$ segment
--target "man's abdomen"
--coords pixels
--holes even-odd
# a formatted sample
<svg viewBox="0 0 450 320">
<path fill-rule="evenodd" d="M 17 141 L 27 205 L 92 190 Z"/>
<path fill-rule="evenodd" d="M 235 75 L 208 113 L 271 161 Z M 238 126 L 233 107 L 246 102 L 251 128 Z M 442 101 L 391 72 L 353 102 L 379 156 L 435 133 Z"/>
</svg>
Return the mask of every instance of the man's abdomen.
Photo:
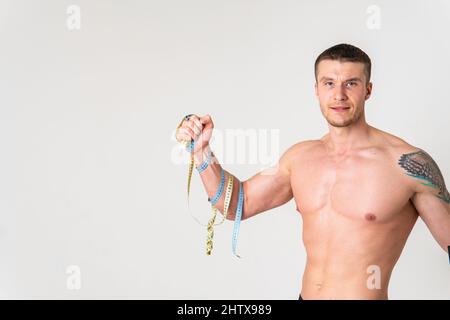
<svg viewBox="0 0 450 320">
<path fill-rule="evenodd" d="M 359 220 L 337 214 L 331 211 L 312 214 L 303 214 L 303 240 L 307 253 L 307 261 L 302 284 L 302 295 L 304 299 L 387 299 L 389 281 L 392 270 L 400 255 L 409 234 L 417 218 L 417 214 L 414 208 L 408 205 L 396 217 L 387 222 L 379 222 Z"/>
</svg>

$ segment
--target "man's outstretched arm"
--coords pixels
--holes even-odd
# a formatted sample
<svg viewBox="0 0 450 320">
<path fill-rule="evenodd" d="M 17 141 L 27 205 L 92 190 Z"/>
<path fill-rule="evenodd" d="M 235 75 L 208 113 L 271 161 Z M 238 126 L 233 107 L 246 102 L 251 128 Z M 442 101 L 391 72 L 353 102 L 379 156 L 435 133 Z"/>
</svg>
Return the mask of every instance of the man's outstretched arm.
<svg viewBox="0 0 450 320">
<path fill-rule="evenodd" d="M 415 179 L 414 188 L 415 186 L 415 193 L 411 199 L 420 216 L 423 220 L 440 246 L 447 252 L 450 245 L 450 195 L 446 187 L 444 179 L 438 166 L 429 154 L 422 150 L 410 153 L 403 154 L 399 160 L 399 164 L 405 171 L 408 175 Z"/>
<path fill-rule="evenodd" d="M 259 173 L 244 181 L 243 180 L 244 200 L 243 211 L 241 219 L 245 220 L 259 213 L 266 211 L 284 204 L 293 198 L 290 180 L 290 158 L 291 150 L 287 150 L 280 158 L 276 167 L 269 168 Z M 200 174 L 204 186 L 207 193 L 210 198 L 215 193 L 220 182 L 220 173 L 222 168 L 216 158 L 210 166 Z M 234 182 L 232 196 L 227 216 L 227 220 L 234 220 L 238 200 L 239 184 L 240 180 L 233 175 Z M 223 214 L 225 196 L 223 195 L 219 200 L 215 206 L 219 211 Z M 231 174 L 226 171 L 226 182 Z"/>
<path fill-rule="evenodd" d="M 286 151 L 279 160 L 277 166 L 265 170 L 255 175 L 249 179 L 243 182 L 244 198 L 243 212 L 241 218 L 243 220 L 262 212 L 279 206 L 289 201 L 293 197 L 290 180 L 290 166 L 292 155 L 296 149 L 296 145 Z M 217 191 L 221 181 L 221 177 L 222 167 L 210 149 L 209 143 L 214 125 L 210 116 L 199 117 L 192 115 L 188 121 L 183 121 L 180 125 L 177 134 L 177 140 L 187 140 L 194 139 L 196 146 L 193 151 L 194 157 L 194 163 L 197 168 L 211 155 L 211 163 L 207 166 L 205 170 L 201 171 L 200 176 L 209 199 L 213 198 Z M 238 201 L 239 186 L 240 180 L 225 170 L 225 187 L 230 176 L 233 178 L 233 191 L 228 210 L 227 220 L 234 220 Z M 224 191 L 214 206 L 224 215 L 225 191 Z"/>
</svg>

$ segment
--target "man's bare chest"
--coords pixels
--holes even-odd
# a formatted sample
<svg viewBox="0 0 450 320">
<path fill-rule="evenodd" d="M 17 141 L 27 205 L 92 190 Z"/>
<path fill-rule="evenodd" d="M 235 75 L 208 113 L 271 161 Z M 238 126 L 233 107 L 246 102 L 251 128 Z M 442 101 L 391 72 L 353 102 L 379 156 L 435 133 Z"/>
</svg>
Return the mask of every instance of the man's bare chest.
<svg viewBox="0 0 450 320">
<path fill-rule="evenodd" d="M 325 211 L 344 217 L 366 221 L 387 222 L 394 218 L 398 212 L 407 205 L 412 193 L 407 178 L 395 162 L 379 154 L 378 156 L 353 156 L 340 159 L 333 159 L 320 156 L 305 158 L 301 162 L 293 164 L 291 172 L 291 184 L 298 211 L 302 214 L 312 214 Z"/>
</svg>

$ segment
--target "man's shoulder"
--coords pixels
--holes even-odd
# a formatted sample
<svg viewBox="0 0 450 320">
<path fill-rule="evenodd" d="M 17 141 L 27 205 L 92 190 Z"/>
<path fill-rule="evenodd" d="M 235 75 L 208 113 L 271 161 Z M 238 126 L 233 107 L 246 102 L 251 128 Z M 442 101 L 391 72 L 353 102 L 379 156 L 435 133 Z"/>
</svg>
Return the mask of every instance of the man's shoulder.
<svg viewBox="0 0 450 320">
<path fill-rule="evenodd" d="M 409 179 L 408 166 L 415 166 L 416 161 L 412 161 L 419 155 L 426 153 L 425 151 L 418 147 L 411 144 L 404 139 L 389 133 L 385 133 L 385 139 L 384 148 L 389 156 L 389 161 L 391 166 L 394 166 L 402 178 L 405 185 L 411 186 L 411 190 L 416 190 L 417 186 L 420 181 L 413 179 Z"/>
<path fill-rule="evenodd" d="M 384 131 L 378 130 L 381 132 L 382 140 L 381 144 L 384 149 L 389 153 L 390 153 L 395 160 L 398 160 L 402 155 L 421 151 L 420 147 L 415 146 L 408 142 L 406 140 L 395 135 Z"/>
<path fill-rule="evenodd" d="M 313 154 L 314 150 L 316 150 L 320 146 L 321 142 L 320 140 L 305 140 L 298 142 L 288 148 L 282 155 L 279 162 L 281 166 L 285 168 L 290 171 L 294 163 L 300 163 L 305 160 L 307 156 Z"/>
<path fill-rule="evenodd" d="M 317 147 L 321 145 L 321 140 L 304 140 L 299 142 L 298 142 L 291 146 L 284 152 L 283 157 L 289 158 L 301 156 L 300 155 L 305 154 L 305 152 L 310 151 Z"/>
<path fill-rule="evenodd" d="M 398 161 L 402 155 L 423 151 L 425 151 L 420 148 L 411 144 L 404 139 L 393 134 L 376 128 L 378 135 L 378 145 L 374 147 L 380 151 L 383 150 L 382 154 L 389 155 L 396 161 Z M 315 139 L 313 140 L 306 140 L 300 141 L 292 145 L 283 153 L 282 157 L 286 160 L 291 160 L 291 159 L 309 155 L 323 147 L 323 141 L 320 139 Z"/>
</svg>

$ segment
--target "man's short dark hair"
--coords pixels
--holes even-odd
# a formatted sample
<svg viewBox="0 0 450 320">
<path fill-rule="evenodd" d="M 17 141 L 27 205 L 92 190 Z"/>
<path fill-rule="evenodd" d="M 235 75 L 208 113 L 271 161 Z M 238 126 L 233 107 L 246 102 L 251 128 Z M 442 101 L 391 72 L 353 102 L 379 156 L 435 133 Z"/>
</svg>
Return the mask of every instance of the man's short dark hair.
<svg viewBox="0 0 450 320">
<path fill-rule="evenodd" d="M 370 80 L 371 72 L 371 61 L 368 55 L 363 51 L 359 48 L 349 44 L 338 44 L 327 49 L 320 54 L 317 58 L 315 62 L 315 77 L 317 83 L 317 68 L 319 63 L 323 60 L 337 60 L 340 62 L 360 62 L 364 64 L 364 69 L 367 80 L 367 84 Z"/>
</svg>

